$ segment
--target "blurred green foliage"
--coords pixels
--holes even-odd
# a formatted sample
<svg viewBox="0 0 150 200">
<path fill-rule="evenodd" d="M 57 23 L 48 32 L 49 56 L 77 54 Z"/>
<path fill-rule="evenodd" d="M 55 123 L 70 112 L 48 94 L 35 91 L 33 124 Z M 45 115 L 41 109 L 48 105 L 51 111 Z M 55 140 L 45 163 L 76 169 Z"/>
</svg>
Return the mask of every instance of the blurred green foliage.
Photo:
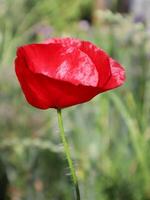
<svg viewBox="0 0 150 200">
<path fill-rule="evenodd" d="M 56 112 L 52 109 L 45 111 L 38 110 L 28 105 L 23 96 L 15 76 L 14 67 L 13 63 L 17 46 L 27 43 L 39 42 L 48 38 L 56 36 L 64 36 L 79 37 L 85 40 L 90 40 L 104 49 L 125 66 L 127 74 L 127 80 L 124 86 L 116 90 L 95 97 L 91 102 L 81 105 L 76 106 L 63 110 L 65 128 L 68 139 L 71 146 L 72 156 L 76 161 L 76 167 L 81 190 L 82 200 L 150 200 L 150 194 L 150 102 L 150 69 L 149 65 L 150 57 L 150 34 L 146 27 L 140 23 L 134 23 L 132 16 L 122 16 L 119 14 L 113 14 L 109 11 L 104 11 L 94 10 L 93 0 L 54 0 L 45 0 L 41 1 L 37 0 L 0 0 L 0 164 L 0 194 L 4 194 L 6 186 L 8 183 L 6 199 L 19 200 L 30 200 L 34 199 L 45 200 L 51 199 L 56 200 L 68 200 L 73 199 L 73 189 L 70 183 L 66 161 L 64 157 L 62 145 L 60 143 Z M 0 196 L 0 200 L 4 200 L 4 197 Z"/>
</svg>

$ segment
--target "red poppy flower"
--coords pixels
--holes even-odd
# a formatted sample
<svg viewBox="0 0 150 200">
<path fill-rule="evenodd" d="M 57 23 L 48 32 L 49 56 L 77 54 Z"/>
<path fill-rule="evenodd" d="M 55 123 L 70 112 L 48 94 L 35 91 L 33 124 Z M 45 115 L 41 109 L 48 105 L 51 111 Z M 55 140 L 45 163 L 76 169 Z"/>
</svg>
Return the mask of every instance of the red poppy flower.
<svg viewBox="0 0 150 200">
<path fill-rule="evenodd" d="M 101 49 L 97 47 L 92 43 L 87 41 L 82 41 L 77 39 L 67 38 L 62 39 L 52 39 L 45 43 L 41 44 L 32 44 L 23 46 L 18 48 L 17 53 L 17 57 L 15 61 L 15 67 L 17 76 L 21 85 L 23 91 L 27 100 L 31 105 L 42 109 L 53 108 L 63 108 L 74 105 L 82 103 L 88 101 L 98 94 L 103 92 L 117 87 L 123 84 L 125 80 L 125 72 L 121 65 L 117 62 L 111 58 Z"/>
</svg>

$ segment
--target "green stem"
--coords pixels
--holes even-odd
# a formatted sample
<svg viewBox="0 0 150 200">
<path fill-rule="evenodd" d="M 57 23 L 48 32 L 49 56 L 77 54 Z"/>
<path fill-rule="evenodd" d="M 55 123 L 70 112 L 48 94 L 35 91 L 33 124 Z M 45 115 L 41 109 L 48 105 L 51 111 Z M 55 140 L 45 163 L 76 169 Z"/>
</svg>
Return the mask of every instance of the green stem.
<svg viewBox="0 0 150 200">
<path fill-rule="evenodd" d="M 65 135 L 63 124 L 62 116 L 61 111 L 61 109 L 57 109 L 58 121 L 60 131 L 61 139 L 63 143 L 66 157 L 68 162 L 69 167 L 72 179 L 75 189 L 76 195 L 76 200 L 80 200 L 80 194 L 78 182 L 77 177 L 75 171 L 75 167 L 74 169 L 72 158 L 71 160 L 71 155 L 69 145 L 67 141 L 67 139 Z"/>
</svg>

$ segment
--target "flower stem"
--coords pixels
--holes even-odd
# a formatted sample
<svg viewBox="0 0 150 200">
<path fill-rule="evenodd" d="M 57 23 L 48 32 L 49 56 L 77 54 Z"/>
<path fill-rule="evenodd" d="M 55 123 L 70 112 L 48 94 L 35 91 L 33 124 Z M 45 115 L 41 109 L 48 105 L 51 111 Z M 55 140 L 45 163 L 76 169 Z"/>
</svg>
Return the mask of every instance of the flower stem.
<svg viewBox="0 0 150 200">
<path fill-rule="evenodd" d="M 65 135 L 63 124 L 61 109 L 57 109 L 58 121 L 58 123 L 60 131 L 61 139 L 63 143 L 66 157 L 68 162 L 69 167 L 72 179 L 76 194 L 76 200 L 80 200 L 80 194 L 78 182 L 77 177 L 75 171 L 75 167 L 74 169 L 72 158 L 71 160 L 71 155 L 69 145 L 67 141 L 67 139 Z"/>
</svg>

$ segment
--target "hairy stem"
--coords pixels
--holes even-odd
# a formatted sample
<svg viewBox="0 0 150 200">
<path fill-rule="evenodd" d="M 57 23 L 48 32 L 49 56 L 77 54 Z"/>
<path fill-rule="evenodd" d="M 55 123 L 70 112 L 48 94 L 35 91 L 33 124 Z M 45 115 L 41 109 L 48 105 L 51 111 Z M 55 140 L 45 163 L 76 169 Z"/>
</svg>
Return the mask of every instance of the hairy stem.
<svg viewBox="0 0 150 200">
<path fill-rule="evenodd" d="M 63 141 L 64 149 L 65 153 L 69 167 L 69 168 L 71 175 L 73 184 L 75 189 L 76 195 L 76 200 L 80 200 L 80 194 L 78 182 L 77 177 L 75 171 L 75 170 L 72 159 L 71 160 L 71 155 L 69 145 L 67 141 L 67 139 L 65 135 L 63 124 L 61 109 L 57 109 L 58 121 L 60 132 L 62 143 Z"/>
</svg>

